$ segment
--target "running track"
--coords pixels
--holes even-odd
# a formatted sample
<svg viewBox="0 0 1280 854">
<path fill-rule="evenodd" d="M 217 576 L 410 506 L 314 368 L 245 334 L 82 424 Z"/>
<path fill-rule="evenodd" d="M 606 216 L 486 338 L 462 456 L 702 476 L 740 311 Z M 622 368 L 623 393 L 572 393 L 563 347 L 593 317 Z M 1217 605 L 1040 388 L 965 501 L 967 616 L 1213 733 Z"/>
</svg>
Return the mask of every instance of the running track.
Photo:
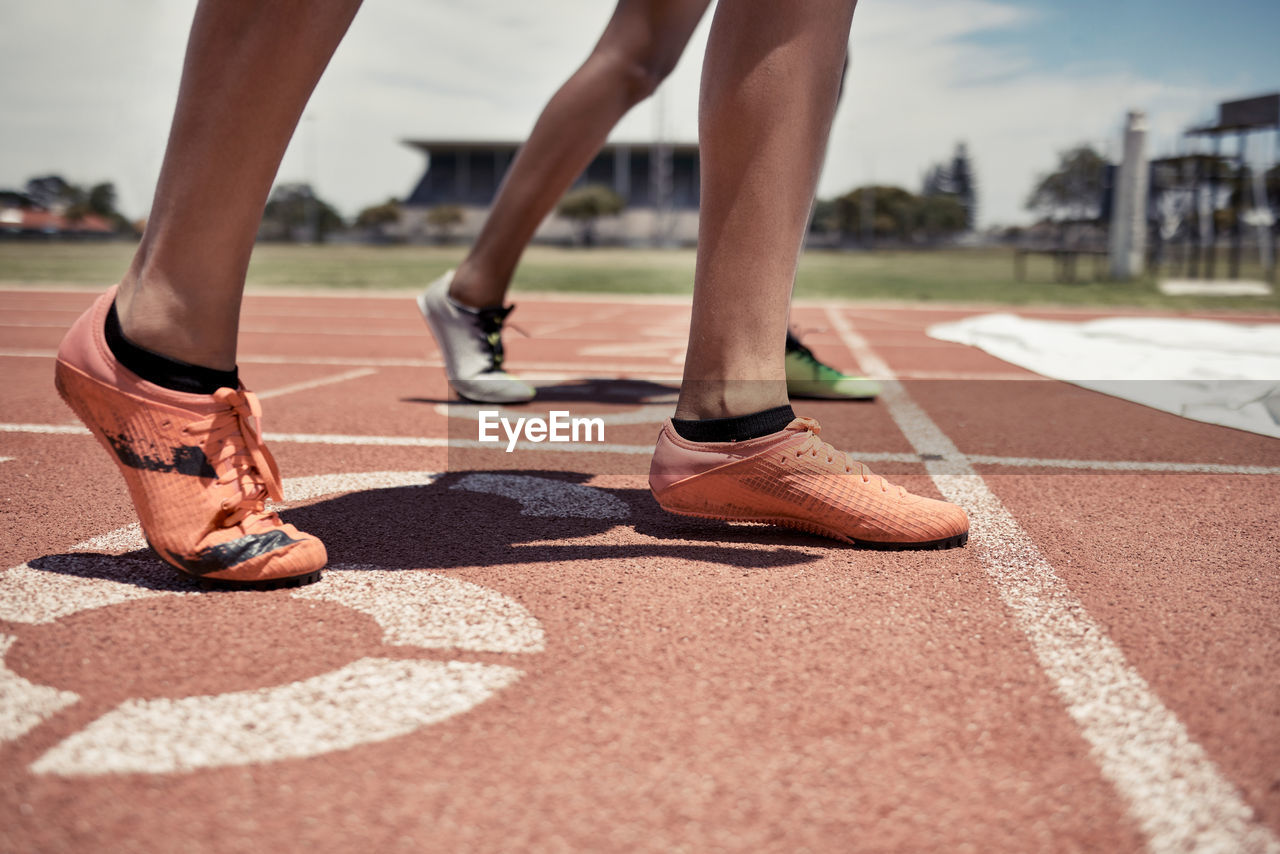
<svg viewBox="0 0 1280 854">
<path fill-rule="evenodd" d="M 646 452 L 679 375 L 688 310 L 680 300 L 524 297 L 513 320 L 530 335 L 507 334 L 510 363 L 548 390 L 528 411 L 607 415 L 606 447 L 579 454 L 540 444 L 506 455 L 474 447 L 474 413 L 449 407 L 439 360 L 409 297 L 256 295 L 245 301 L 241 375 L 264 398 L 266 430 L 286 478 L 287 517 L 327 540 L 332 568 L 320 584 L 294 592 L 199 594 L 142 551 L 117 472 L 52 392 L 52 355 L 62 331 L 93 297 L 89 292 L 0 290 L 0 364 L 6 377 L 0 443 L 5 529 L 0 545 L 0 850 L 7 851 L 673 851 L 1280 851 L 1280 530 L 1280 441 L 1181 419 L 1027 374 L 974 349 L 928 340 L 924 327 L 980 310 L 805 304 L 792 317 L 820 358 L 898 380 L 877 404 L 804 403 L 829 438 L 914 490 L 964 503 L 974 523 L 969 547 L 940 553 L 860 552 L 792 533 L 665 516 L 645 489 Z M 1033 311 L 1032 316 L 1085 318 L 1088 313 Z"/>
</svg>

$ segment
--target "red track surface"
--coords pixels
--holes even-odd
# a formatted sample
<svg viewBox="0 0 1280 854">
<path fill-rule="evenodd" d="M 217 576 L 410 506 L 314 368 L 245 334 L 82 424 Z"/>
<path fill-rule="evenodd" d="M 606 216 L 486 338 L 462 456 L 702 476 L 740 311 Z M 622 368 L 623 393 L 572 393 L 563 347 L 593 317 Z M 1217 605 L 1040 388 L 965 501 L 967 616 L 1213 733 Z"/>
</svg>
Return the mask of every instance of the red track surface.
<svg viewBox="0 0 1280 854">
<path fill-rule="evenodd" d="M 439 477 L 353 478 L 315 489 L 285 516 L 326 540 L 335 569 L 304 592 L 198 594 L 123 537 L 82 545 L 133 521 L 115 467 L 75 422 L 52 390 L 52 350 L 91 293 L 0 291 L 5 413 L 0 449 L 6 533 L 0 547 L 0 638 L 6 645 L 0 699 L 0 851 L 512 850 L 1208 850 L 1269 850 L 1280 831 L 1280 531 L 1280 441 L 1177 418 L 1028 374 L 975 350 L 926 338 L 925 326 L 977 312 L 880 306 L 797 308 L 793 318 L 820 357 L 846 368 L 880 358 L 906 385 L 877 404 L 803 403 L 831 439 L 918 492 L 974 495 L 972 544 L 944 553 L 861 552 L 788 532 L 667 517 L 650 500 L 643 475 L 657 422 L 634 415 L 674 388 L 688 319 L 679 301 L 524 298 L 515 319 L 531 336 L 508 335 L 509 362 L 549 389 L 530 412 L 633 413 L 605 432 L 613 453 L 446 451 L 445 435 L 474 438 L 475 421 L 445 416 L 446 382 L 409 298 L 258 296 L 246 300 L 241 374 L 265 399 L 267 433 L 286 477 L 377 472 L 443 472 Z M 1184 472 L 1124 472 L 1127 462 L 1179 463 Z M 1262 468 L 1262 473 L 1204 473 L 1205 464 Z M 385 675 L 363 681 L 349 669 L 364 660 Z M 435 701 L 456 703 L 430 720 L 420 716 Z M 462 685 L 460 671 L 493 681 Z"/>
</svg>

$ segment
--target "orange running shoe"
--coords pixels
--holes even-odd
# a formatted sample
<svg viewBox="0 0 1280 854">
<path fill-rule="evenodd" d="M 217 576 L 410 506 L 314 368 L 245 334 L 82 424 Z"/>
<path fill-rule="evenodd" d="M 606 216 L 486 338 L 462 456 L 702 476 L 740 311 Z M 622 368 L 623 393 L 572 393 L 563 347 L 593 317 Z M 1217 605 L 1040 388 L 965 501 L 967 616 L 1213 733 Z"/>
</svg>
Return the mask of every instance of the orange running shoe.
<svg viewBox="0 0 1280 854">
<path fill-rule="evenodd" d="M 317 580 L 328 556 L 321 540 L 297 530 L 264 507 L 268 498 L 281 500 L 279 471 L 259 436 L 260 408 L 256 396 L 243 389 L 221 388 L 213 396 L 175 391 L 145 381 L 116 361 L 105 339 L 104 322 L 116 295 L 114 286 L 77 320 L 63 340 L 57 355 L 55 379 L 59 394 L 116 460 L 127 484 L 146 539 L 160 558 L 207 587 L 266 588 L 303 585 Z"/>
<path fill-rule="evenodd" d="M 783 525 L 862 546 L 883 549 L 942 549 L 965 545 L 968 537 L 968 519 L 964 510 L 954 504 L 915 495 L 885 480 L 819 438 L 820 426 L 813 418 L 796 418 L 784 430 L 757 439 L 720 443 L 694 443 L 679 436 L 669 420 L 660 433 L 651 468 L 649 486 L 663 509 L 682 515 Z"/>
</svg>

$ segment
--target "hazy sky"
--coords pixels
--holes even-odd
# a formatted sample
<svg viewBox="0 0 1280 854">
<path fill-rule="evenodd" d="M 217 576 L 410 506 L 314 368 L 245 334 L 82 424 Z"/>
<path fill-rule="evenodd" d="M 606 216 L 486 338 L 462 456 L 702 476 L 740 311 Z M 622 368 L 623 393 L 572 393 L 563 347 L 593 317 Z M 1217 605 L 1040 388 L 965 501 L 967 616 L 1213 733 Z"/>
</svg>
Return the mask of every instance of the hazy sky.
<svg viewBox="0 0 1280 854">
<path fill-rule="evenodd" d="M 1075 0 L 863 0 L 854 20 L 848 88 L 838 113 L 820 193 L 829 196 L 871 181 L 917 189 L 928 165 L 948 157 L 959 139 L 970 145 L 979 183 L 980 220 L 985 224 L 1026 220 L 1023 202 L 1036 174 L 1053 166 L 1056 151 L 1084 141 L 1116 152 L 1126 109 L 1148 111 L 1155 153 L 1171 152 L 1187 124 L 1212 119 L 1219 100 L 1280 90 L 1280 3 L 1275 0 Z M 409 193 L 422 171 L 423 158 L 401 142 L 416 137 L 523 139 L 547 98 L 589 51 L 613 8 L 607 0 L 367 0 L 317 91 L 280 171 L 279 180 L 311 180 L 347 215 L 370 203 Z M 32 175 L 57 171 L 76 181 L 115 180 L 127 214 L 145 214 L 163 150 L 194 0 L 0 0 L 0 187 L 19 186 Z M 660 130 L 671 140 L 696 140 L 697 84 L 708 19 L 657 99 L 634 109 L 614 134 L 615 140 L 648 141 Z M 1258 140 L 1259 153 L 1274 140 Z"/>
</svg>

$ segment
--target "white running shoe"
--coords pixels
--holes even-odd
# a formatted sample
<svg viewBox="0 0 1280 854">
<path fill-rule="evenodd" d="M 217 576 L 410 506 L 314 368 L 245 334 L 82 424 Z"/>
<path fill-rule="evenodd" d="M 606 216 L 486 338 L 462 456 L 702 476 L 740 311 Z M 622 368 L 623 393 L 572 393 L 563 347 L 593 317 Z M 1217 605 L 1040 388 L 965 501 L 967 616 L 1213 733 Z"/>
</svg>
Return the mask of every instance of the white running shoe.
<svg viewBox="0 0 1280 854">
<path fill-rule="evenodd" d="M 417 298 L 417 305 L 442 352 L 447 377 L 452 388 L 464 399 L 484 403 L 520 403 L 530 401 L 537 393 L 533 387 L 503 369 L 502 325 L 515 306 L 480 309 L 474 309 L 455 303 L 448 294 L 454 271 L 450 270 L 429 285 Z"/>
</svg>

